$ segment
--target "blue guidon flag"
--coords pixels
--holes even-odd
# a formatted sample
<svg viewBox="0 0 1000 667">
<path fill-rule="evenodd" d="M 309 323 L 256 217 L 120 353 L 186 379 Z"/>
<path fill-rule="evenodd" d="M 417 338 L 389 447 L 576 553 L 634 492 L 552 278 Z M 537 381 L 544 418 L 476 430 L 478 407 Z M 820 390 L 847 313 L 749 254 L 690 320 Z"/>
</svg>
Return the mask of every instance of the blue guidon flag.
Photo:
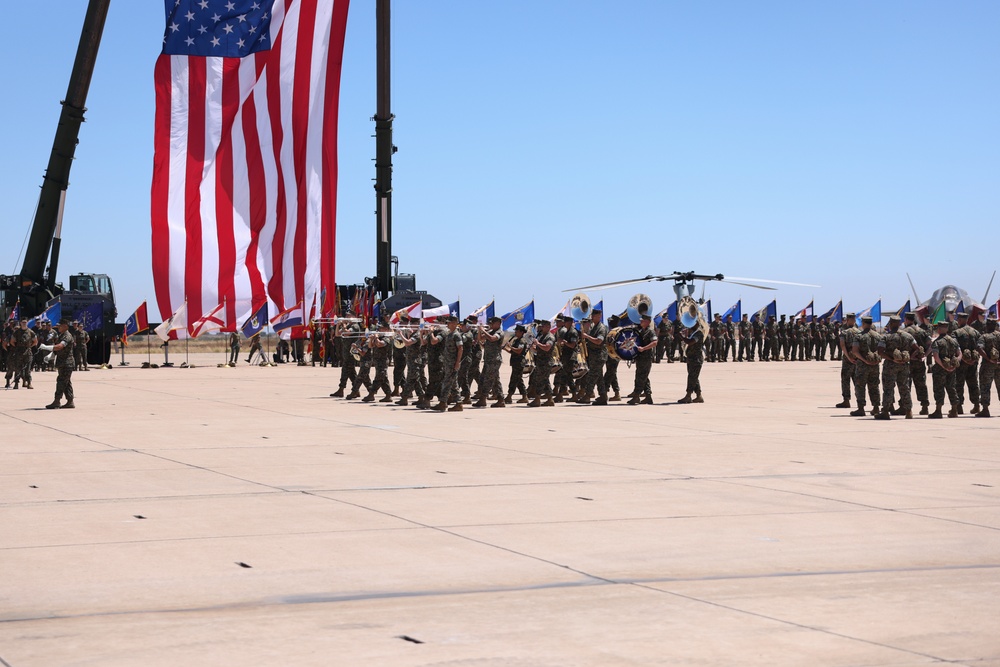
<svg viewBox="0 0 1000 667">
<path fill-rule="evenodd" d="M 264 329 L 268 322 L 268 305 L 266 301 L 258 310 L 245 321 L 241 328 L 243 335 L 248 339 L 259 334 Z"/>
</svg>

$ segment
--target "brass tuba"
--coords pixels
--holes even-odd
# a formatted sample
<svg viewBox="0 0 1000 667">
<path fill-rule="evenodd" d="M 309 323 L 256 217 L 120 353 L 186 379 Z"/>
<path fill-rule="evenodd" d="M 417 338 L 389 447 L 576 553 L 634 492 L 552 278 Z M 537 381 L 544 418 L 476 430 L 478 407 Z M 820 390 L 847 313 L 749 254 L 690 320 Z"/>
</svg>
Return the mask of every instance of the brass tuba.
<svg viewBox="0 0 1000 667">
<path fill-rule="evenodd" d="M 632 296 L 629 301 L 626 308 L 626 312 L 630 320 L 635 324 L 639 323 L 643 315 L 652 314 L 652 301 L 650 296 L 640 293 Z"/>
<path fill-rule="evenodd" d="M 678 309 L 682 326 L 686 328 L 699 328 L 707 339 L 709 335 L 709 326 L 704 317 L 695 300 L 689 296 L 682 296 L 678 303 Z"/>
<path fill-rule="evenodd" d="M 570 302 L 570 313 L 575 320 L 582 321 L 590 318 L 591 314 L 592 306 L 591 300 L 586 294 L 581 292 L 574 295 Z"/>
</svg>

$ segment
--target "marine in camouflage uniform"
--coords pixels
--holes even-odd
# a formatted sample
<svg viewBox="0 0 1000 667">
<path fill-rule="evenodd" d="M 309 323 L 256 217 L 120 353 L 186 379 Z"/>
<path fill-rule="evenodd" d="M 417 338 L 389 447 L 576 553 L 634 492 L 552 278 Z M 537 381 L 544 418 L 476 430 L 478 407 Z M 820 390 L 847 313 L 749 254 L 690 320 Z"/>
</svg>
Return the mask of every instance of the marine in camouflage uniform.
<svg viewBox="0 0 1000 667">
<path fill-rule="evenodd" d="M 576 364 L 577 347 L 579 343 L 579 334 L 576 330 L 573 318 L 569 316 L 562 316 L 562 327 L 557 335 L 556 345 L 558 350 L 561 366 L 555 377 L 555 402 L 562 402 L 564 394 L 572 396 L 575 392 L 576 381 L 573 377 L 573 371 Z"/>
<path fill-rule="evenodd" d="M 843 401 L 834 407 L 841 408 L 851 408 L 851 400 L 853 381 L 856 365 L 853 355 L 853 348 L 854 340 L 859 330 L 855 325 L 855 314 L 850 312 L 845 314 L 845 320 L 839 331 L 838 346 L 841 351 L 841 386 Z"/>
<path fill-rule="evenodd" d="M 717 313 L 713 319 L 709 326 L 710 337 L 708 343 L 708 362 L 716 362 L 721 356 L 719 350 L 724 348 L 724 344 L 721 342 L 723 334 L 723 328 L 721 318 L 721 314 Z"/>
<path fill-rule="evenodd" d="M 738 325 L 739 341 L 737 361 L 743 362 L 749 353 L 752 358 L 751 345 L 751 326 L 747 315 L 744 314 Z"/>
<path fill-rule="evenodd" d="M 826 359 L 827 344 L 828 340 L 828 325 L 825 318 L 819 320 L 816 326 L 816 342 L 815 359 L 819 361 L 825 361 Z"/>
<path fill-rule="evenodd" d="M 703 365 L 704 333 L 697 325 L 687 330 L 687 343 L 685 348 L 687 372 L 686 395 L 677 402 L 681 404 L 698 403 L 704 403 L 700 381 L 700 375 Z"/>
<path fill-rule="evenodd" d="M 605 366 L 604 382 L 607 389 L 614 391 L 614 395 L 607 400 L 611 401 L 621 401 L 619 382 L 617 375 L 620 360 L 614 357 L 609 354 L 606 359 Z M 608 319 L 609 337 L 611 332 L 609 331 L 619 326 L 619 319 L 616 315 L 612 315 Z M 675 328 L 678 324 L 675 320 L 674 324 Z M 671 355 L 670 361 L 672 361 L 672 350 Z"/>
<path fill-rule="evenodd" d="M 491 407 L 505 407 L 504 395 L 500 375 L 500 371 L 503 361 L 502 355 L 503 333 L 500 329 L 502 319 L 494 316 L 488 319 L 488 328 L 478 332 L 477 348 L 481 345 L 483 359 L 482 378 L 478 384 L 479 394 L 479 401 L 473 405 L 486 408 L 488 396 L 494 395 L 497 401 Z"/>
<path fill-rule="evenodd" d="M 931 369 L 936 410 L 930 414 L 927 418 L 941 418 L 945 395 L 947 393 L 951 407 L 948 417 L 958 417 L 958 398 L 955 385 L 956 381 L 955 372 L 961 357 L 960 349 L 954 337 L 948 333 L 951 324 L 944 320 L 935 326 L 938 335 L 931 344 L 932 357 L 934 362 Z"/>
<path fill-rule="evenodd" d="M 14 389 L 18 388 L 19 382 L 27 389 L 32 389 L 31 380 L 31 367 L 34 347 L 36 343 L 35 332 L 28 328 L 26 319 L 21 319 L 17 328 L 13 330 L 8 341 L 8 367 L 7 376 L 8 386 L 12 375 L 14 382 Z"/>
<path fill-rule="evenodd" d="M 592 309 L 590 321 L 581 323 L 581 334 L 582 342 L 585 346 L 588 372 L 582 379 L 577 403 L 584 404 L 591 404 L 590 396 L 596 386 L 598 398 L 594 401 L 594 405 L 607 405 L 608 401 L 607 386 L 605 382 L 605 365 L 607 358 L 607 352 L 606 341 L 608 333 L 608 327 L 601 321 L 603 312 L 599 309 Z M 657 353 L 661 352 L 659 334 L 657 340 Z"/>
<path fill-rule="evenodd" d="M 471 327 L 478 326 L 478 322 L 476 316 L 471 316 L 460 323 L 458 330 L 463 342 L 463 353 L 460 368 L 457 374 L 457 382 L 462 399 L 465 404 L 471 404 L 470 374 L 474 357 L 472 350 L 475 344 L 477 332 Z"/>
<path fill-rule="evenodd" d="M 663 356 L 665 355 L 670 337 L 670 322 L 663 316 L 660 322 L 657 326 L 657 344 L 654 363 L 661 363 Z M 588 351 L 590 349 L 588 345 Z"/>
<path fill-rule="evenodd" d="M 633 396 L 628 404 L 632 405 L 641 404 L 653 404 L 649 376 L 652 364 L 653 350 L 656 344 L 656 338 L 651 326 L 652 320 L 648 314 L 642 316 L 640 320 L 640 328 L 636 342 L 637 355 L 634 359 L 635 369 L 635 376 Z"/>
<path fill-rule="evenodd" d="M 351 393 L 344 398 L 348 399 L 352 399 L 360 397 L 360 389 L 363 385 L 370 393 L 373 393 L 371 377 L 370 373 L 373 361 L 373 355 L 369 338 L 356 339 L 360 359 L 356 376 L 353 384 Z"/>
<path fill-rule="evenodd" d="M 356 362 L 350 350 L 352 338 L 343 334 L 356 334 L 360 332 L 360 328 L 357 323 L 349 322 L 340 327 L 335 333 L 335 339 L 341 363 L 341 373 L 338 391 L 330 395 L 339 398 L 344 396 L 344 391 L 350 381 L 353 386 L 357 378 Z"/>
<path fill-rule="evenodd" d="M 977 343 L 977 350 L 982 359 L 979 374 L 980 402 L 981 409 L 977 417 L 990 417 L 989 409 L 992 390 L 995 386 L 1000 397 L 1000 334 L 997 319 L 991 318 L 985 323 L 985 331 Z"/>
<path fill-rule="evenodd" d="M 406 377 L 401 394 L 401 398 L 396 404 L 402 406 L 407 406 L 409 397 L 415 393 L 421 406 L 426 407 L 425 397 L 427 382 L 424 372 L 425 357 L 420 334 L 413 332 L 408 336 L 402 335 L 406 360 Z M 401 323 L 406 323 L 410 320 L 401 318 Z"/>
<path fill-rule="evenodd" d="M 879 361 L 878 353 L 879 335 L 872 326 L 872 318 L 868 316 L 862 316 L 862 331 L 857 333 L 852 348 L 852 354 L 856 359 L 854 379 L 855 393 L 859 408 L 849 414 L 853 416 L 865 416 L 865 393 L 866 389 L 873 406 L 871 415 L 878 414 L 880 402 L 879 391 Z"/>
<path fill-rule="evenodd" d="M 536 338 L 532 345 L 535 363 L 535 367 L 529 379 L 529 393 L 532 397 L 532 401 L 528 403 L 528 407 L 550 406 L 554 405 L 550 380 L 550 370 L 553 364 L 552 360 L 555 347 L 555 337 L 550 330 L 551 324 L 545 320 L 538 320 L 539 331 Z M 543 397 L 547 398 L 545 403 L 540 403 Z"/>
<path fill-rule="evenodd" d="M 883 364 L 881 380 L 883 389 L 882 402 L 882 410 L 875 418 L 881 420 L 890 420 L 890 409 L 894 402 L 895 389 L 899 391 L 899 412 L 908 419 L 912 418 L 912 400 L 910 390 L 910 358 L 920 352 L 915 339 L 901 327 L 901 321 L 898 315 L 892 315 L 889 319 L 886 333 L 881 336 L 878 343 L 878 354 L 883 360 Z"/>
<path fill-rule="evenodd" d="M 913 337 L 917 345 L 918 352 L 910 357 L 910 382 L 921 408 L 919 414 L 927 415 L 929 411 L 929 397 L 927 383 L 927 373 L 926 358 L 930 348 L 930 337 L 926 330 L 917 324 L 915 313 L 908 312 L 904 314 L 904 331 Z"/>
<path fill-rule="evenodd" d="M 958 343 L 963 358 L 955 372 L 956 391 L 958 398 L 958 415 L 963 414 L 963 405 L 965 398 L 965 390 L 967 385 L 969 397 L 974 404 L 970 414 L 977 414 L 980 409 L 979 400 L 980 392 L 978 380 L 978 367 L 979 357 L 977 349 L 981 333 L 968 323 L 968 313 L 957 313 L 957 320 L 958 326 L 952 334 Z"/>
<path fill-rule="evenodd" d="M 786 322 L 786 315 L 782 313 L 777 325 L 777 333 L 778 347 L 783 359 L 788 360 L 788 356 L 790 343 L 789 336 L 791 332 L 791 322 Z"/>
<path fill-rule="evenodd" d="M 770 316 L 765 326 L 764 333 L 763 360 L 765 361 L 778 360 L 778 343 L 776 317 Z"/>
<path fill-rule="evenodd" d="M 467 404 L 471 402 L 469 399 L 472 395 L 471 387 L 474 381 L 476 384 L 476 396 L 483 394 L 483 385 L 481 364 L 483 359 L 484 353 L 483 347 L 478 338 L 477 329 L 473 327 L 468 343 L 463 351 L 463 363 L 466 356 L 469 358 L 467 373 L 465 379 L 465 383 L 462 387 L 463 395 Z M 479 321 L 474 319 L 470 324 L 475 325 Z"/>
<path fill-rule="evenodd" d="M 405 383 L 407 366 L 406 347 L 397 347 L 395 340 L 392 348 L 393 370 L 393 396 L 399 396 Z"/>
<path fill-rule="evenodd" d="M 89 371 L 87 364 L 87 345 L 89 341 L 89 334 L 85 331 L 83 322 L 77 322 L 71 333 L 74 337 L 75 344 L 73 351 L 77 371 Z"/>
<path fill-rule="evenodd" d="M 519 392 L 521 396 L 517 403 L 527 403 L 527 390 L 523 379 L 525 362 L 525 356 L 527 349 L 524 337 L 527 329 L 519 323 L 514 330 L 514 337 L 510 339 L 508 346 L 510 355 L 510 375 L 505 403 L 511 403 L 515 391 Z"/>
<path fill-rule="evenodd" d="M 458 375 L 463 355 L 465 337 L 457 330 L 459 318 L 452 316 L 448 320 L 448 330 L 439 337 L 441 350 L 442 376 L 439 402 L 433 409 L 437 411 L 462 411 L 463 407 L 458 384 Z M 447 405 L 454 400 L 454 404 L 450 409 Z"/>
<path fill-rule="evenodd" d="M 730 358 L 736 362 L 736 327 L 731 315 L 727 315 L 724 322 L 725 332 L 724 338 L 726 347 L 723 357 L 724 361 Z"/>
<path fill-rule="evenodd" d="M 389 337 L 389 330 L 387 325 L 381 324 L 376 335 L 370 339 L 371 353 L 375 369 L 375 378 L 371 385 L 369 395 L 364 398 L 363 402 L 373 402 L 379 389 L 383 390 L 385 395 L 381 402 L 387 403 L 392 401 L 392 390 L 389 383 L 388 366 L 390 351 L 392 347 Z"/>
<path fill-rule="evenodd" d="M 426 333 L 424 339 L 424 349 L 427 361 L 428 378 L 427 389 L 425 393 L 425 403 L 429 405 L 429 401 L 435 397 L 441 398 L 442 380 L 444 375 L 442 354 L 443 350 L 442 342 L 444 333 L 431 330 Z"/>
<path fill-rule="evenodd" d="M 71 379 L 75 366 L 75 361 L 73 351 L 75 344 L 75 338 L 69 330 L 69 323 L 65 319 L 59 321 L 57 341 L 53 347 L 56 357 L 57 378 L 54 399 L 52 403 L 46 406 L 47 410 L 61 408 L 71 409 L 75 407 L 74 400 L 74 392 Z M 66 404 L 59 405 L 62 397 L 66 397 Z"/>
</svg>

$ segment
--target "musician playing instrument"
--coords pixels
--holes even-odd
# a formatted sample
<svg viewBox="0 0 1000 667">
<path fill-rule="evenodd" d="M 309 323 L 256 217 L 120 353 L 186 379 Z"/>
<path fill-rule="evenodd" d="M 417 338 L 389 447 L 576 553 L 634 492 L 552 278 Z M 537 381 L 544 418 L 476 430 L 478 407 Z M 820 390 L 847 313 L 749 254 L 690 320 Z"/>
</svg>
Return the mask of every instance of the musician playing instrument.
<svg viewBox="0 0 1000 667">
<path fill-rule="evenodd" d="M 338 346 L 341 368 L 341 373 L 339 387 L 337 391 L 331 394 L 332 397 L 342 398 L 346 387 L 349 382 L 354 383 L 357 377 L 356 362 L 351 354 L 350 349 L 353 341 L 349 336 L 359 332 L 360 328 L 356 322 L 339 321 L 335 323 L 334 334 L 334 344 Z"/>
<path fill-rule="evenodd" d="M 387 403 L 392 402 L 392 390 L 389 383 L 388 372 L 388 364 L 390 352 L 393 349 L 388 324 L 381 321 L 378 326 L 378 332 L 370 338 L 371 353 L 375 367 L 375 378 L 371 386 L 369 394 L 362 401 L 367 402 L 373 402 L 376 394 L 380 388 L 385 392 L 385 396 L 380 402 Z"/>
<path fill-rule="evenodd" d="M 503 342 L 503 333 L 500 329 L 502 321 L 500 317 L 489 317 L 487 329 L 479 328 L 477 334 L 477 345 L 481 345 L 483 350 L 483 365 L 481 377 L 479 384 L 479 398 L 476 407 L 486 407 L 488 397 L 493 393 L 496 397 L 496 402 L 490 407 L 506 407 L 500 375 L 500 370 L 502 362 L 501 346 Z"/>
<path fill-rule="evenodd" d="M 462 334 L 457 331 L 458 325 L 458 318 L 451 315 L 448 319 L 448 330 L 438 337 L 438 344 L 443 350 L 441 357 L 443 375 L 441 383 L 440 398 L 439 402 L 433 409 L 437 411 L 448 411 L 459 412 L 463 410 L 462 400 L 458 384 L 458 374 L 462 364 L 464 342 Z M 454 401 L 454 405 L 449 408 L 448 406 L 450 401 Z"/>
<path fill-rule="evenodd" d="M 555 336 L 550 332 L 551 324 L 548 320 L 539 320 L 535 322 L 538 327 L 538 333 L 530 348 L 534 355 L 535 367 L 530 377 L 529 384 L 529 391 L 533 398 L 527 407 L 538 407 L 542 405 L 549 407 L 554 406 L 552 390 L 550 379 L 550 369 L 553 363 L 552 357 L 555 346 Z M 546 398 L 545 402 L 541 403 L 542 396 Z"/>
<path fill-rule="evenodd" d="M 508 341 L 506 348 L 510 355 L 510 365 L 511 371 L 505 403 L 511 403 L 515 391 L 519 391 L 521 396 L 517 403 L 528 403 L 527 392 L 523 377 L 527 347 L 525 341 L 526 328 L 519 323 L 514 330 L 514 336 Z"/>
<path fill-rule="evenodd" d="M 608 328 L 602 321 L 602 310 L 594 308 L 591 312 L 591 319 L 581 322 L 581 336 L 586 347 L 588 371 L 580 383 L 579 395 L 576 402 L 582 404 L 591 404 L 590 394 L 596 386 L 599 397 L 592 403 L 596 405 L 608 405 L 607 387 L 604 376 L 607 357 L 606 339 L 608 334 Z"/>
<path fill-rule="evenodd" d="M 361 396 L 360 390 L 363 385 L 367 389 L 369 393 L 373 393 L 371 377 L 370 372 L 373 359 L 372 349 L 370 345 L 371 337 L 367 335 L 363 337 L 356 339 L 351 346 L 349 356 L 353 356 L 356 352 L 359 355 L 357 375 L 354 381 L 351 393 L 344 398 L 349 399 L 353 399 Z"/>
<path fill-rule="evenodd" d="M 703 403 L 700 381 L 700 374 L 703 364 L 703 351 L 705 340 L 704 331 L 696 324 L 695 326 L 685 329 L 685 350 L 687 370 L 687 378 L 686 395 L 677 402 L 683 404 L 696 403 Z M 693 393 L 696 398 L 691 398 Z"/>
<path fill-rule="evenodd" d="M 643 313 L 640 319 L 640 328 L 636 345 L 637 355 L 634 360 L 636 368 L 633 396 L 628 405 L 647 404 L 653 404 L 649 379 L 653 356 L 653 351 L 656 345 L 656 336 L 651 326 L 652 318 L 648 313 Z"/>
<path fill-rule="evenodd" d="M 605 361 L 606 370 L 604 377 L 605 387 L 614 391 L 614 395 L 607 400 L 612 402 L 621 401 L 620 389 L 617 372 L 620 360 L 608 354 Z M 607 325 L 610 330 L 618 327 L 620 321 L 618 315 L 609 316 Z"/>
<path fill-rule="evenodd" d="M 561 325 L 556 338 L 556 344 L 559 351 L 561 366 L 555 377 L 555 403 L 562 402 L 564 395 L 573 395 L 575 387 L 575 381 L 572 374 L 575 363 L 576 350 L 579 340 L 579 335 L 576 330 L 574 321 L 571 316 L 561 315 Z"/>
<path fill-rule="evenodd" d="M 414 392 L 417 397 L 417 404 L 426 407 L 425 397 L 427 386 L 427 380 L 424 374 L 424 366 L 426 361 L 420 335 L 416 332 L 408 331 L 401 329 L 400 334 L 405 349 L 407 372 L 400 399 L 395 405 L 408 406 L 408 399 Z M 409 326 L 410 320 L 407 316 L 402 316 L 399 321 L 403 327 Z"/>
</svg>

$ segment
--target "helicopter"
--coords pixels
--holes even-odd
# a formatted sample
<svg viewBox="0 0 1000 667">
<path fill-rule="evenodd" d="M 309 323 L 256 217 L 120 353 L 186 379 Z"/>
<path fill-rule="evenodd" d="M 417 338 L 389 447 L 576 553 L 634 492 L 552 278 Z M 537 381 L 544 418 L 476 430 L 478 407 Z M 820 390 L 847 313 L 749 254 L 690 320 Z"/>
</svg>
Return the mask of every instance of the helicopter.
<svg viewBox="0 0 1000 667">
<path fill-rule="evenodd" d="M 692 271 L 684 272 L 674 272 L 670 274 L 658 276 L 648 275 L 644 277 L 568 289 L 563 292 L 573 292 L 591 289 L 618 287 L 643 282 L 651 282 L 674 281 L 673 288 L 677 302 L 686 297 L 691 299 L 695 289 L 695 281 L 717 281 L 765 290 L 776 290 L 777 288 L 753 283 L 762 283 L 817 288 L 819 285 L 764 279 L 726 276 L 720 273 L 712 275 L 706 274 L 698 274 Z"/>
</svg>

